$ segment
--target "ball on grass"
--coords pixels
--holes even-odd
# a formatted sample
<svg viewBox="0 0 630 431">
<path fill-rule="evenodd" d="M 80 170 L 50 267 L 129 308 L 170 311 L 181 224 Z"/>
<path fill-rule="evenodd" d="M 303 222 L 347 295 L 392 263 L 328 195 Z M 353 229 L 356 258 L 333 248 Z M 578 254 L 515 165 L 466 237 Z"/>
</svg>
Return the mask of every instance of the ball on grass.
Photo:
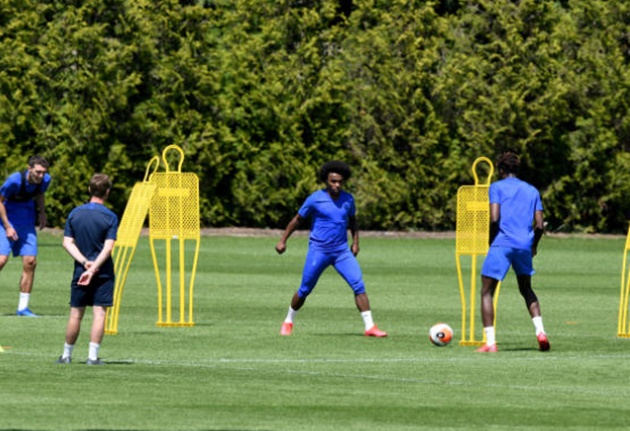
<svg viewBox="0 0 630 431">
<path fill-rule="evenodd" d="M 452 341 L 453 335 L 453 330 L 448 324 L 444 323 L 437 323 L 430 328 L 429 334 L 429 338 L 432 343 L 437 346 L 442 347 L 448 345 Z"/>
</svg>

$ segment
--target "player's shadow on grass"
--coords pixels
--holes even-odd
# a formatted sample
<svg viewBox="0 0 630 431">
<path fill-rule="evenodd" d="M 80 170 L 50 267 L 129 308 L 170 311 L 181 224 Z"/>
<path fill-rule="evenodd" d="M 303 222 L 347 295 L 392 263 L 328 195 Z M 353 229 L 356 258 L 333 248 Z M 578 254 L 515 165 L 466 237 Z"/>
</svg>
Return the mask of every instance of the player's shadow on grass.
<svg viewBox="0 0 630 431">
<path fill-rule="evenodd" d="M 499 348 L 499 352 L 525 352 L 534 351 L 538 352 L 540 350 L 536 347 L 535 347 L 513 346 L 515 347 L 501 347 Z"/>
<path fill-rule="evenodd" d="M 110 366 L 115 366 L 138 365 L 134 361 L 130 360 L 118 360 L 120 361 L 112 360 L 112 361 L 104 359 L 104 365 L 87 365 L 85 360 L 76 360 L 74 358 L 72 364 L 63 364 L 53 363 L 57 367 L 69 367 L 73 368 L 77 366 L 82 367 L 87 367 L 92 369 L 96 369 L 107 368 Z M 0 431 L 4 431 L 1 427 Z"/>
<path fill-rule="evenodd" d="M 104 366 L 106 367 L 111 365 L 112 366 L 125 366 L 136 365 L 135 361 L 129 360 L 120 361 L 112 360 L 104 360 L 105 364 Z M 102 366 L 97 366 L 98 369 Z M 91 366 L 89 367 L 93 367 L 95 366 Z"/>
<path fill-rule="evenodd" d="M 17 316 L 15 312 L 12 313 L 8 312 L 10 313 L 6 313 L 0 314 L 0 317 L 14 317 L 17 319 L 28 320 L 37 321 L 37 319 L 55 317 L 53 318 L 62 317 L 66 317 L 67 319 L 67 313 L 63 314 L 37 314 L 38 317 L 33 317 Z M 1 428 L 0 431 L 4 431 Z"/>
<path fill-rule="evenodd" d="M 216 325 L 211 322 L 207 321 L 200 321 L 202 322 L 195 321 L 193 328 L 194 327 L 207 327 L 214 326 Z"/>
<path fill-rule="evenodd" d="M 347 332 L 343 333 L 331 332 L 326 333 L 322 332 L 321 333 L 309 334 L 312 335 L 322 337 L 360 337 L 368 339 L 374 339 L 378 337 L 369 337 L 364 334 L 360 332 Z M 387 337 L 381 337 L 384 338 L 389 338 Z"/>
</svg>

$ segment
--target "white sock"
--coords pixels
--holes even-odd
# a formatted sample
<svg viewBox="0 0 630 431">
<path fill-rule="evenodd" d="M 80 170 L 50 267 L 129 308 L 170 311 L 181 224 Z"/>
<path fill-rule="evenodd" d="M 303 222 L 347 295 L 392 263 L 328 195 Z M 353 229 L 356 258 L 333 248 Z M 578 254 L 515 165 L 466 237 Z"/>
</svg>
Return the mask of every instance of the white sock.
<svg viewBox="0 0 630 431">
<path fill-rule="evenodd" d="M 291 307 L 290 306 L 286 317 L 284 321 L 286 323 L 293 323 L 294 318 L 297 313 L 298 310 L 295 310 Z"/>
<path fill-rule="evenodd" d="M 486 345 L 490 346 L 496 344 L 495 332 L 495 328 L 492 326 L 490 327 L 484 327 L 484 331 L 486 338 Z"/>
<path fill-rule="evenodd" d="M 365 325 L 365 330 L 368 330 L 374 326 L 374 324 L 371 311 L 369 310 L 360 313 Z"/>
<path fill-rule="evenodd" d="M 71 358 L 73 353 L 74 345 L 71 345 L 67 343 L 64 343 L 64 348 L 62 357 L 65 358 Z"/>
<path fill-rule="evenodd" d="M 88 358 L 92 360 L 94 360 L 98 359 L 98 354 L 100 346 L 100 344 L 99 344 L 91 342 L 89 344 L 89 351 Z"/>
<path fill-rule="evenodd" d="M 545 332 L 542 320 L 542 316 L 538 316 L 531 319 L 535 327 L 536 333 L 536 335 L 539 335 L 541 333 L 545 333 Z"/>
<path fill-rule="evenodd" d="M 20 292 L 18 307 L 19 311 L 23 310 L 28 307 L 30 297 L 30 293 L 26 293 Z"/>
</svg>

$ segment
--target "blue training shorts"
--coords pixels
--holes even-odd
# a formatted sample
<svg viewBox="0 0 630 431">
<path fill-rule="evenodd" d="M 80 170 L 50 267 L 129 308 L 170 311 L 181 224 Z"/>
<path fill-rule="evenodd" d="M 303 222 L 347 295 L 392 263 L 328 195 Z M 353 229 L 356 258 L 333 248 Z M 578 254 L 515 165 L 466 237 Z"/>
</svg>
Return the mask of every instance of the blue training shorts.
<svg viewBox="0 0 630 431">
<path fill-rule="evenodd" d="M 38 252 L 37 241 L 37 235 L 35 226 L 20 226 L 14 227 L 18 236 L 18 240 L 16 241 L 9 240 L 6 235 L 6 231 L 3 226 L 0 225 L 0 255 L 7 256 L 12 252 L 14 257 L 19 256 L 37 256 Z"/>
<path fill-rule="evenodd" d="M 511 265 L 517 275 L 528 275 L 530 276 L 534 274 L 532 252 L 529 250 L 518 249 L 507 247 L 490 247 L 487 255 L 484 261 L 482 269 L 482 275 L 488 277 L 501 281 L 506 277 Z"/>
<path fill-rule="evenodd" d="M 109 307 L 113 305 L 113 294 L 115 282 L 113 278 L 100 278 L 96 277 L 88 286 L 81 286 L 77 284 L 76 280 L 73 280 L 71 287 L 70 307 L 80 308 L 88 306 L 95 306 Z"/>
<path fill-rule="evenodd" d="M 356 258 L 348 248 L 342 251 L 327 252 L 309 247 L 304 266 L 302 281 L 298 293 L 299 297 L 303 298 L 309 295 L 314 288 L 322 273 L 327 267 L 332 265 L 348 284 L 356 295 L 365 293 L 365 286 L 363 281 L 361 269 Z"/>
</svg>

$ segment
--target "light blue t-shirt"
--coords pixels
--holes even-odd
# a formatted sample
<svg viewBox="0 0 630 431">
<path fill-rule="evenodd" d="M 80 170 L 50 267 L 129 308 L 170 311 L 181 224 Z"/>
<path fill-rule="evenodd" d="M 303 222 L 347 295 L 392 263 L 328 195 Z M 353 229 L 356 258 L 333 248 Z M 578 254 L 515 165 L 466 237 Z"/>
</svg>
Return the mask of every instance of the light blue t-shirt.
<svg viewBox="0 0 630 431">
<path fill-rule="evenodd" d="M 15 172 L 9 176 L 0 188 L 0 194 L 5 200 L 4 204 L 6 208 L 7 216 L 10 222 L 14 226 L 34 226 L 36 223 L 36 205 L 33 199 L 25 201 L 18 201 L 12 200 L 12 197 L 19 194 L 21 190 L 22 178 L 22 172 Z M 38 191 L 42 193 L 46 192 L 51 182 L 51 177 L 47 172 L 43 178 L 41 185 L 31 184 L 26 180 L 25 183 L 26 193 L 33 193 L 41 186 Z"/>
<path fill-rule="evenodd" d="M 329 251 L 344 250 L 348 248 L 348 236 L 347 231 L 349 218 L 355 215 L 356 211 L 353 196 L 349 193 L 342 191 L 337 199 L 333 200 L 326 190 L 318 190 L 308 197 L 297 213 L 302 217 L 312 219 L 310 238 L 310 246 L 323 250 Z"/>
<path fill-rule="evenodd" d="M 534 236 L 533 229 L 534 212 L 544 210 L 538 190 L 530 184 L 515 177 L 508 177 L 499 181 L 492 183 L 489 189 L 489 196 L 490 204 L 500 204 L 499 232 L 491 246 L 531 250 Z"/>
</svg>

